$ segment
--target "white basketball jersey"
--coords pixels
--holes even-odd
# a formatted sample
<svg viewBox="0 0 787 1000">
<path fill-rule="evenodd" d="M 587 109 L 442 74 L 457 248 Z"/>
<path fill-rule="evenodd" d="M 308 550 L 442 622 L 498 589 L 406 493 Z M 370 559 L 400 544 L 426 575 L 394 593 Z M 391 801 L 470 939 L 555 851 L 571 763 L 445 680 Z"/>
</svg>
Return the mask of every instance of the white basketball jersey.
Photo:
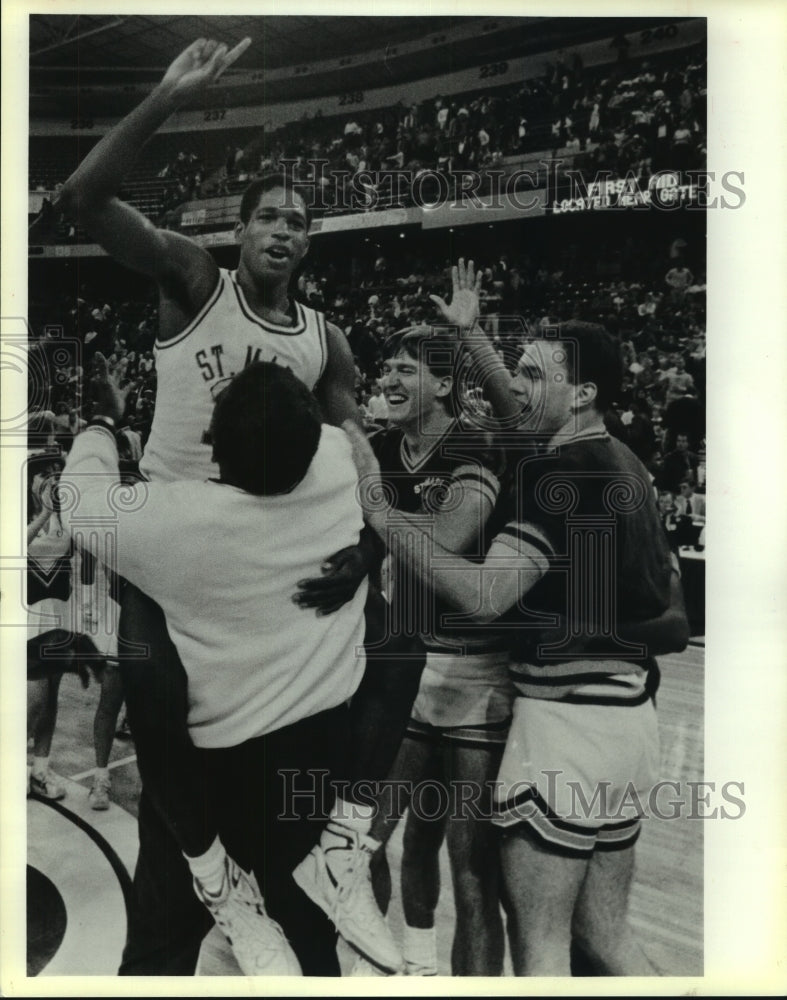
<svg viewBox="0 0 787 1000">
<path fill-rule="evenodd" d="M 255 361 L 268 361 L 289 369 L 312 391 L 322 376 L 327 360 L 327 339 L 324 315 L 295 302 L 295 323 L 291 326 L 280 326 L 263 320 L 251 310 L 237 280 L 236 272 L 220 269 L 217 286 L 197 316 L 179 335 L 164 343 L 156 342 L 157 397 L 151 432 L 140 465 L 143 475 L 151 481 L 202 480 L 218 476 L 218 467 L 212 460 L 212 447 L 206 440 L 216 396 L 233 376 Z"/>
</svg>

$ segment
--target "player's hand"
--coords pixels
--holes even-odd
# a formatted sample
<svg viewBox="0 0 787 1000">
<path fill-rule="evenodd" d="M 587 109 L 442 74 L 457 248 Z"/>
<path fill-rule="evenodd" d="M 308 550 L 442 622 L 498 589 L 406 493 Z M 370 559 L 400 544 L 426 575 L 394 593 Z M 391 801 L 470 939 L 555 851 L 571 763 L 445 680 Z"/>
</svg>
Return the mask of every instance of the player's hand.
<svg viewBox="0 0 787 1000">
<path fill-rule="evenodd" d="M 175 59 L 168 69 L 162 81 L 162 85 L 172 96 L 181 101 L 198 92 L 207 85 L 216 81 L 226 69 L 242 55 L 251 43 L 251 39 L 247 37 L 229 51 L 227 44 L 201 38 L 194 42 Z"/>
<path fill-rule="evenodd" d="M 469 332 L 475 327 L 480 311 L 479 295 L 482 281 L 481 271 L 476 276 L 473 260 L 469 261 L 466 268 L 464 258 L 460 258 L 457 266 L 452 267 L 452 297 L 449 305 L 440 296 L 430 295 L 430 299 L 436 304 L 446 322 L 459 327 L 461 332 Z"/>
<path fill-rule="evenodd" d="M 115 373 L 110 370 L 109 363 L 104 355 L 98 352 L 95 356 L 95 366 L 96 372 L 91 384 L 91 388 L 94 402 L 93 415 L 110 417 L 116 422 L 120 421 L 125 411 L 127 397 L 131 386 L 121 389 L 119 385 L 119 381 L 125 369 L 121 366 Z"/>
<path fill-rule="evenodd" d="M 361 582 L 368 573 L 368 561 L 364 550 L 360 544 L 344 548 L 333 555 L 322 565 L 323 577 L 298 581 L 299 588 L 292 600 L 302 608 L 315 608 L 318 615 L 328 615 L 338 610 L 353 598 Z"/>
<path fill-rule="evenodd" d="M 305 608 L 316 608 L 318 614 L 328 614 L 337 610 L 352 598 L 364 577 L 368 574 L 374 561 L 374 551 L 363 543 L 345 548 L 334 554 L 322 567 L 323 577 L 298 581 L 299 590 L 293 597 L 294 602 Z M 350 440 L 359 480 L 358 497 L 366 514 L 363 495 L 369 488 L 375 494 L 375 483 L 381 489 L 379 465 L 363 431 L 351 420 L 346 420 L 342 425 Z"/>
</svg>

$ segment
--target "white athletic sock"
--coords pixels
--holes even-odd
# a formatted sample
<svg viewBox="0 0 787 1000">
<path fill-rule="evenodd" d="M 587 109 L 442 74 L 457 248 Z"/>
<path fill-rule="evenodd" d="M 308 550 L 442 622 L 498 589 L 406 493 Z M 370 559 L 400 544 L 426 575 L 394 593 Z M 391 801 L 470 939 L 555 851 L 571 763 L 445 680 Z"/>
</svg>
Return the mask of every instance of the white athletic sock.
<svg viewBox="0 0 787 1000">
<path fill-rule="evenodd" d="M 42 778 L 47 774 L 49 766 L 49 756 L 41 757 L 33 755 L 32 764 L 32 774 L 37 778 Z"/>
<path fill-rule="evenodd" d="M 381 846 L 379 842 L 368 835 L 375 811 L 373 806 L 357 804 L 337 798 L 330 815 L 328 824 L 321 834 L 320 844 L 330 869 L 335 876 L 340 876 L 354 860 L 355 853 L 352 849 L 358 840 L 367 850 L 369 857 Z"/>
<path fill-rule="evenodd" d="M 436 931 L 434 927 L 425 929 L 412 927 L 405 923 L 404 928 L 403 954 L 408 975 L 437 975 L 437 954 Z"/>
<path fill-rule="evenodd" d="M 102 778 L 109 779 L 109 767 L 96 767 L 94 774 L 94 780 L 98 778 Z"/>
<path fill-rule="evenodd" d="M 210 895 L 218 895 L 221 891 L 223 885 L 225 874 L 226 851 L 218 836 L 217 836 L 206 852 L 197 857 L 192 858 L 184 854 L 192 874 Z"/>
<path fill-rule="evenodd" d="M 360 834 L 366 834 L 369 830 L 376 811 L 374 806 L 349 802 L 337 796 L 329 817 L 329 822 L 334 822 L 348 827 Z"/>
</svg>

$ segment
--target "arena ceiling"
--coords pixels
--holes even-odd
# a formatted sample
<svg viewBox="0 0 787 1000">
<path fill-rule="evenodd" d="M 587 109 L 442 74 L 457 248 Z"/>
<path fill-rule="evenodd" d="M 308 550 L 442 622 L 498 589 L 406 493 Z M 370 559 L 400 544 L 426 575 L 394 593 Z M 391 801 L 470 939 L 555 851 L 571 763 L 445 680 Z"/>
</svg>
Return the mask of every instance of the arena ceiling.
<svg viewBox="0 0 787 1000">
<path fill-rule="evenodd" d="M 224 76 L 228 84 L 235 73 L 244 78 L 213 95 L 221 107 L 294 100 L 319 95 L 362 91 L 381 86 L 381 51 L 385 50 L 385 84 L 395 84 L 508 58 L 512 52 L 521 55 L 615 34 L 624 24 L 631 28 L 631 19 L 534 17 L 340 16 L 315 15 L 199 16 L 169 15 L 75 15 L 31 14 L 30 19 L 30 117 L 88 118 L 126 114 L 161 75 L 177 54 L 198 37 L 213 37 L 232 46 L 248 35 L 253 44 Z M 637 18 L 639 28 L 665 19 Z"/>
<path fill-rule="evenodd" d="M 30 110 L 32 116 L 95 117 L 120 115 L 129 111 L 181 50 L 198 37 L 211 37 L 232 45 L 249 35 L 253 44 L 224 76 L 226 84 L 245 74 L 246 81 L 212 95 L 222 106 L 247 105 L 304 98 L 327 93 L 357 92 L 380 85 L 380 59 L 383 48 L 393 53 L 385 59 L 385 83 L 398 83 L 496 59 L 500 46 L 512 46 L 512 31 L 541 27 L 549 18 L 517 18 L 381 16 L 269 15 L 258 16 L 98 15 L 75 16 L 37 14 L 30 16 Z M 460 41 L 449 29 L 470 25 Z M 415 53 L 406 43 L 417 43 Z M 396 46 L 405 46 L 397 55 Z"/>
<path fill-rule="evenodd" d="M 273 68 L 352 54 L 384 45 L 413 40 L 427 33 L 444 30 L 463 21 L 472 21 L 480 18 L 430 17 L 384 17 L 300 15 L 277 16 L 87 15 L 78 16 L 35 14 L 30 17 L 30 70 L 71 69 L 75 64 L 77 50 L 80 72 L 158 72 L 166 67 L 176 54 L 198 37 L 209 37 L 232 44 L 249 35 L 254 43 L 237 64 L 238 68 L 251 69 Z"/>
</svg>

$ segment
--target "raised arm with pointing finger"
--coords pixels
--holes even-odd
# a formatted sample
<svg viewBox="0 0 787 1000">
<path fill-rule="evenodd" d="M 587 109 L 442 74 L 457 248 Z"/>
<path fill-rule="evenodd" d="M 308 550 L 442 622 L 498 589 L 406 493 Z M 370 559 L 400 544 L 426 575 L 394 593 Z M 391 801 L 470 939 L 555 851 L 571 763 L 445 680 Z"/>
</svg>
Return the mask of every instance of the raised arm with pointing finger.
<svg viewBox="0 0 787 1000">
<path fill-rule="evenodd" d="M 183 235 L 159 229 L 135 208 L 121 201 L 117 196 L 120 185 L 142 147 L 178 108 L 219 77 L 248 47 L 250 39 L 246 38 L 230 51 L 226 45 L 203 39 L 196 40 L 174 60 L 161 82 L 141 104 L 101 139 L 63 186 L 58 204 L 61 210 L 75 219 L 112 256 L 121 263 L 156 280 L 162 289 L 162 327 L 169 321 L 182 325 L 203 305 L 216 281 L 217 267 L 210 254 Z"/>
<path fill-rule="evenodd" d="M 178 56 L 150 95 L 97 144 L 64 186 L 61 204 L 120 263 L 151 277 L 159 286 L 159 327 L 157 333 L 158 394 L 154 423 L 140 468 L 147 478 L 202 478 L 211 475 L 210 450 L 204 440 L 216 391 L 225 380 L 258 356 L 290 368 L 317 396 L 327 421 L 338 425 L 347 418 L 361 423 L 354 397 L 354 367 L 351 351 L 342 331 L 293 301 L 289 293 L 292 276 L 308 250 L 309 209 L 284 178 L 263 178 L 252 183 L 242 199 L 234 235 L 241 248 L 237 271 L 221 271 L 209 252 L 182 234 L 160 229 L 117 196 L 118 187 L 141 147 L 179 106 L 189 101 L 217 79 L 249 47 L 247 38 L 229 51 L 226 45 L 199 39 Z M 326 591 L 323 609 L 333 610 L 353 595 L 373 554 L 367 543 L 365 549 L 337 553 L 326 572 Z"/>
<path fill-rule="evenodd" d="M 199 487 L 220 476 L 210 433 L 217 398 L 258 360 L 287 370 L 318 398 L 326 421 L 357 420 L 352 355 L 343 333 L 290 294 L 293 276 L 309 249 L 309 207 L 290 179 L 279 172 L 255 179 L 241 196 L 234 234 L 240 253 L 237 269 L 219 267 L 208 252 L 181 234 L 161 230 L 116 196 L 120 183 L 141 147 L 179 106 L 192 100 L 243 53 L 250 41 L 232 48 L 201 39 L 180 54 L 150 95 L 93 149 L 66 184 L 61 204 L 122 264 L 151 277 L 159 286 L 159 324 L 156 343 L 157 394 L 153 422 L 139 468 L 161 497 L 172 496 L 167 486 L 196 480 Z M 156 583 L 143 576 L 136 587 L 131 578 L 123 594 L 119 631 L 132 653 L 121 657 L 121 672 L 143 789 L 134 907 L 120 974 L 192 974 L 205 928 L 203 902 L 193 893 L 191 875 L 218 889 L 225 871 L 216 813 L 205 805 L 202 765 L 191 742 L 186 716 L 189 695 L 186 674 L 171 643 Z M 231 940 L 242 968 L 260 971 L 269 948 L 258 932 L 259 901 L 245 889 L 241 899 L 231 892 L 210 909 Z M 338 974 L 333 933 L 324 918 L 298 912 L 303 902 L 282 886 L 281 906 L 292 907 L 291 919 L 281 916 L 289 934 L 303 939 L 298 953 L 306 971 L 322 975 Z M 330 591 L 321 595 L 320 609 L 334 612 L 354 597 L 367 571 L 365 552 L 341 533 L 327 537 L 341 547 L 322 564 Z M 228 547 L 217 539 L 226 522 L 218 516 L 214 525 L 194 532 L 187 545 L 204 553 L 205 577 L 190 573 L 176 583 L 197 590 L 210 605 L 213 560 L 232 570 Z M 268 474 L 268 460 L 249 454 L 245 442 L 256 417 L 246 411 L 235 439 L 238 465 L 262 479 Z M 256 553 L 269 551 L 265 525 L 262 521 L 243 537 L 243 544 Z M 236 925 L 226 923 L 228 900 L 248 917 Z M 294 867 L 311 845 L 286 844 L 298 854 L 279 865 Z M 167 863 L 167 885 L 157 885 L 162 856 L 171 859 L 176 845 L 175 860 Z M 161 943 L 177 922 L 179 938 L 163 952 Z M 99 422 L 107 433 L 116 429 L 110 414 Z M 271 653 L 264 647 L 253 652 L 263 662 Z M 163 535 L 162 551 L 174 538 L 173 532 Z M 217 643 L 217 663 L 223 662 L 224 646 Z M 235 600 L 235 588 L 226 588 L 226 600 Z M 297 612 L 307 623 L 314 611 Z"/>
</svg>

